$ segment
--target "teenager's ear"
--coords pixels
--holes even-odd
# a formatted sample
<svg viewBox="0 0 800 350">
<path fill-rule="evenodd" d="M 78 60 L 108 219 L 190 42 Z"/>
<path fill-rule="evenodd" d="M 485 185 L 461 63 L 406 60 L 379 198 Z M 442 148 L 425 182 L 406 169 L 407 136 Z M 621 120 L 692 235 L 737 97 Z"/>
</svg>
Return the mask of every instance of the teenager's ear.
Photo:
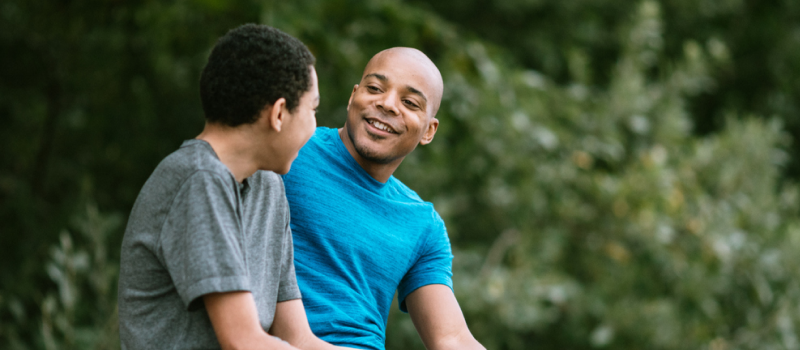
<svg viewBox="0 0 800 350">
<path fill-rule="evenodd" d="M 430 121 L 426 130 L 425 133 L 420 141 L 420 144 L 423 145 L 429 144 L 433 139 L 436 132 L 438 128 L 439 122 L 434 116 Z"/>
<path fill-rule="evenodd" d="M 268 105 L 263 109 L 262 109 L 260 118 L 266 118 L 264 121 L 269 127 L 275 131 L 280 132 L 283 124 L 287 116 L 288 112 L 286 109 L 286 102 L 285 98 L 278 98 L 272 105 Z"/>
<path fill-rule="evenodd" d="M 349 99 L 347 107 L 347 111 L 349 111 L 350 104 L 351 104 L 354 97 L 355 93 L 359 86 L 358 84 L 355 84 L 351 93 L 351 95 Z"/>
</svg>

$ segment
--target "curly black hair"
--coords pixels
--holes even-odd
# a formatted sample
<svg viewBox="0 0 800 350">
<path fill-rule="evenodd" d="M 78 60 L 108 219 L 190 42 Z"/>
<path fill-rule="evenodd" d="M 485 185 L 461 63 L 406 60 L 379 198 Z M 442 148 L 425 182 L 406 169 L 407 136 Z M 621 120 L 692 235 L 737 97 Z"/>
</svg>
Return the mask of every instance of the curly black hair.
<svg viewBox="0 0 800 350">
<path fill-rule="evenodd" d="M 272 104 L 281 97 L 285 98 L 287 107 L 291 112 L 297 107 L 301 96 L 311 88 L 311 67 L 315 64 L 315 58 L 301 41 L 277 29 L 265 25 L 245 24 L 230 31 L 219 39 L 212 51 L 200 79 L 200 96 L 206 120 L 212 123 L 220 123 L 232 127 L 255 122 L 261 110 L 268 104 Z"/>
</svg>

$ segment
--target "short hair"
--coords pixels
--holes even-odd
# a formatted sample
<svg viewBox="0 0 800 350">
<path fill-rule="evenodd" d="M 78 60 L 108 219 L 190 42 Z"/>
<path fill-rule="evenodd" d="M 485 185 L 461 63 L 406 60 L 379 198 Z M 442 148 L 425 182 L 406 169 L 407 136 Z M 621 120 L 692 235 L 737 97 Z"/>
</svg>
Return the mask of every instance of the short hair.
<svg viewBox="0 0 800 350">
<path fill-rule="evenodd" d="M 311 88 L 311 67 L 315 62 L 315 58 L 301 41 L 277 29 L 264 25 L 246 24 L 231 30 L 217 41 L 202 72 L 200 80 L 200 95 L 205 117 L 208 122 L 219 123 L 232 127 L 255 122 L 261 110 L 268 104 L 272 104 L 281 97 L 285 98 L 287 107 L 291 112 L 298 106 L 301 96 Z"/>
</svg>

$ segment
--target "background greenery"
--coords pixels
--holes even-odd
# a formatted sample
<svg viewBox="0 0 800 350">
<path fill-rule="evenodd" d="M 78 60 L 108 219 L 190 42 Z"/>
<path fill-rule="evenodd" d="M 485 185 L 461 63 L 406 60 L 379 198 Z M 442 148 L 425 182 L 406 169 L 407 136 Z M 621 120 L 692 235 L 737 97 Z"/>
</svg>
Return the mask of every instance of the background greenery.
<svg viewBox="0 0 800 350">
<path fill-rule="evenodd" d="M 455 251 L 455 290 L 474 335 L 490 349 L 800 349 L 800 194 L 796 185 L 800 172 L 800 102 L 800 3 L 787 0 L 620 0 L 374 1 L 334 0 L 259 1 L 184 0 L 162 1 L 92 0 L 59 1 L 5 0 L 0 6 L 0 229 L 0 349 L 118 349 L 115 309 L 119 250 L 125 219 L 140 188 L 158 161 L 201 131 L 203 122 L 197 90 L 198 75 L 215 40 L 229 29 L 247 22 L 271 24 L 303 40 L 317 56 L 322 100 L 317 123 L 335 127 L 343 123 L 347 98 L 369 56 L 389 46 L 413 46 L 426 52 L 443 71 L 446 89 L 436 141 L 412 154 L 395 174 L 435 205 L 445 219 Z M 423 349 L 407 315 L 395 311 L 390 317 L 387 349 Z"/>
</svg>

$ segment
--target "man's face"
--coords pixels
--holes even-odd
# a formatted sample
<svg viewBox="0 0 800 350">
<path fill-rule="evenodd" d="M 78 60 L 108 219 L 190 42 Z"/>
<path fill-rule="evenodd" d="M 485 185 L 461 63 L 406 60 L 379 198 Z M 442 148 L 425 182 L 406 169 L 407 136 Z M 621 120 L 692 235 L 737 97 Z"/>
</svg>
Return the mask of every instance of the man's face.
<svg viewBox="0 0 800 350">
<path fill-rule="evenodd" d="M 281 132 L 282 136 L 281 149 L 278 153 L 285 156 L 282 163 L 285 166 L 281 169 L 276 169 L 275 172 L 282 174 L 288 173 L 292 163 L 297 156 L 299 151 L 314 133 L 316 126 L 316 110 L 319 104 L 319 96 L 316 70 L 310 66 L 311 83 L 312 82 L 310 89 L 304 93 L 301 97 L 298 105 L 293 112 L 289 114 L 284 123 Z"/>
<path fill-rule="evenodd" d="M 359 84 L 354 87 L 348 106 L 348 118 L 345 126 L 348 135 L 356 151 L 364 160 L 380 164 L 388 164 L 402 159 L 420 144 L 427 144 L 432 139 L 439 122 L 433 116 L 436 103 L 440 97 L 430 67 L 411 55 L 388 53 L 370 61 Z"/>
</svg>

